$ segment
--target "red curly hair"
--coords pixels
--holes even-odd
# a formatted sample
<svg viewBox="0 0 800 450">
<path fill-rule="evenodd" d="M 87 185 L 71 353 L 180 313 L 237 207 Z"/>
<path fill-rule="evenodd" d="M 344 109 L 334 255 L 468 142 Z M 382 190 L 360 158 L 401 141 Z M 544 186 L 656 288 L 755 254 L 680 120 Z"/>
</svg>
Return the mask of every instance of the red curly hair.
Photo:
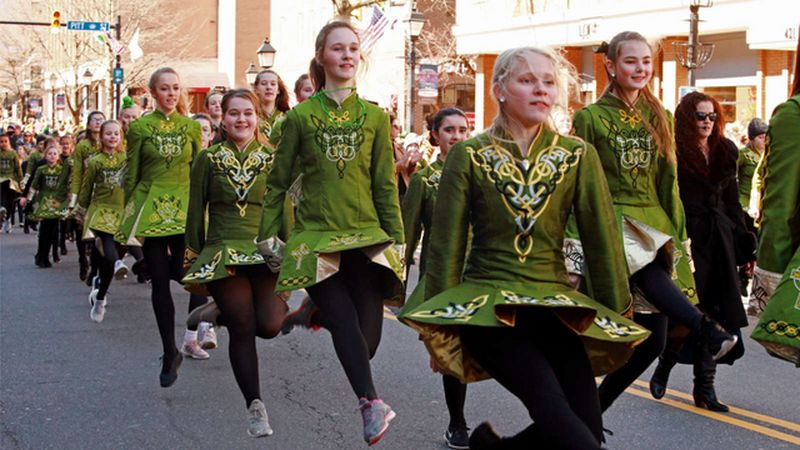
<svg viewBox="0 0 800 450">
<path fill-rule="evenodd" d="M 721 105 L 712 97 L 700 92 L 691 92 L 683 97 L 675 112 L 675 129 L 676 151 L 678 165 L 683 167 L 693 174 L 704 177 L 708 175 L 710 169 L 700 148 L 701 137 L 699 132 L 695 115 L 699 103 L 706 101 L 712 103 L 714 112 L 718 115 L 708 140 L 709 150 L 709 160 L 713 159 L 713 154 L 717 151 L 718 145 L 724 138 L 724 120 Z"/>
</svg>

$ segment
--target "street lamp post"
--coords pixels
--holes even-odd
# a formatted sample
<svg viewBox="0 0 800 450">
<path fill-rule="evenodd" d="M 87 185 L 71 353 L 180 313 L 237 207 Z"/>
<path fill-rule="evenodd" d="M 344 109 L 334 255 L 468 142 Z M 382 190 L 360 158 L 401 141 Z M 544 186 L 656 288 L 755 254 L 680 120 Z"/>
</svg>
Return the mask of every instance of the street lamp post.
<svg viewBox="0 0 800 450">
<path fill-rule="evenodd" d="M 83 80 L 86 85 L 86 95 L 84 99 L 83 106 L 84 111 L 88 111 L 89 107 L 89 100 L 91 92 L 91 84 L 93 76 L 92 72 L 87 68 L 82 76 Z"/>
<path fill-rule="evenodd" d="M 29 109 L 28 107 L 29 95 L 32 85 L 32 81 L 29 79 L 24 79 L 23 82 L 23 109 L 22 114 L 23 124 L 27 123 Z"/>
<path fill-rule="evenodd" d="M 704 44 L 699 42 L 699 11 L 701 7 L 711 7 L 713 4 L 712 0 L 691 0 L 690 6 L 689 31 L 688 42 L 672 42 L 678 59 L 681 65 L 687 69 L 688 81 L 689 86 L 694 87 L 696 83 L 696 77 L 695 70 L 704 66 L 711 60 L 714 49 L 714 44 Z"/>
<path fill-rule="evenodd" d="M 51 90 L 51 123 L 55 128 L 55 121 L 56 99 L 56 93 L 55 95 L 57 76 L 53 72 L 49 78 Z"/>
<path fill-rule="evenodd" d="M 425 15 L 414 8 L 406 21 L 408 25 L 409 49 L 409 66 L 408 89 L 408 103 L 407 122 L 406 126 L 408 133 L 414 130 L 414 102 L 415 66 L 416 62 L 415 45 L 416 41 L 420 35 L 425 21 Z"/>
<path fill-rule="evenodd" d="M 248 84 L 248 85 L 252 86 L 255 84 L 256 78 L 259 72 L 258 70 L 253 63 L 250 63 L 245 73 L 246 80 Z"/>
<path fill-rule="evenodd" d="M 274 65 L 276 52 L 276 49 L 271 45 L 268 37 L 266 37 L 261 45 L 257 51 L 257 55 L 260 68 L 266 69 L 270 68 Z"/>
</svg>

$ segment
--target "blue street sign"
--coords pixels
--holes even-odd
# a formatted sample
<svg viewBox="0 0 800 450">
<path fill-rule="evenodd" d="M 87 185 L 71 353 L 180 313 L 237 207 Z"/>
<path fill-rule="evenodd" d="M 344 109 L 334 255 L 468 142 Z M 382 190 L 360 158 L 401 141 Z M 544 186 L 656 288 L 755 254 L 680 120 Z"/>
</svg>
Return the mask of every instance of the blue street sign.
<svg viewBox="0 0 800 450">
<path fill-rule="evenodd" d="M 114 84 L 122 84 L 124 79 L 124 70 L 121 68 L 114 68 L 113 71 L 113 80 Z"/>
<path fill-rule="evenodd" d="M 108 31 L 110 28 L 110 24 L 107 22 L 96 22 L 74 21 L 68 21 L 67 24 L 68 30 L 77 31 Z"/>
</svg>

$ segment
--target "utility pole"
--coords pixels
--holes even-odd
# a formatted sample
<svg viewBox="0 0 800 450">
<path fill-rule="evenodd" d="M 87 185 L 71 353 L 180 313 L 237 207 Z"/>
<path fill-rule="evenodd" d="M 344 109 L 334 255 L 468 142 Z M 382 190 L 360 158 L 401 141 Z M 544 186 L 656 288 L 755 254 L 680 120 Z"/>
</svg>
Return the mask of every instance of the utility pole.
<svg viewBox="0 0 800 450">
<path fill-rule="evenodd" d="M 119 115 L 121 104 L 121 83 L 114 80 L 115 88 L 114 111 L 114 117 L 119 120 Z M 115 32 L 117 41 L 120 42 L 121 40 L 121 17 L 119 14 L 117 17 L 117 21 L 115 25 Z M 121 68 L 121 56 L 119 53 L 115 56 L 116 62 L 115 69 L 120 70 Z"/>
</svg>

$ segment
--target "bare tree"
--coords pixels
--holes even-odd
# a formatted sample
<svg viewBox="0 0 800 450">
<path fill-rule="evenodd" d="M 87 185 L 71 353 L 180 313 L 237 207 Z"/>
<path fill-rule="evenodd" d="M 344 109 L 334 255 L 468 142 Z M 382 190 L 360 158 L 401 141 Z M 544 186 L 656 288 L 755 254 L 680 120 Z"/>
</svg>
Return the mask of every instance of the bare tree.
<svg viewBox="0 0 800 450">
<path fill-rule="evenodd" d="M 452 27 L 455 22 L 455 0 L 419 0 L 416 5 L 426 18 L 426 24 L 423 28 L 421 34 L 416 43 L 416 50 L 420 58 L 427 59 L 439 65 L 444 69 L 443 73 L 457 73 L 461 75 L 474 77 L 476 66 L 472 55 L 458 55 L 456 41 L 452 33 Z"/>
<path fill-rule="evenodd" d="M 336 19 L 346 21 L 351 21 L 355 12 L 362 8 L 378 4 L 384 3 L 384 0 L 360 0 L 356 1 L 344 0 L 331 0 L 334 8 L 334 15 Z"/>
<path fill-rule="evenodd" d="M 63 21 L 88 21 L 116 23 L 117 15 L 122 17 L 122 25 L 120 44 L 127 44 L 136 30 L 140 30 L 140 41 L 146 51 L 143 57 L 132 63 L 127 53 L 123 53 L 123 64 L 125 71 L 125 82 L 128 87 L 146 85 L 146 77 L 157 67 L 171 61 L 180 60 L 190 53 L 198 30 L 202 24 L 192 24 L 168 12 L 175 9 L 174 3 L 165 0 L 138 2 L 129 2 L 118 0 L 76 0 L 65 6 L 63 1 L 47 0 L 40 3 L 40 11 L 29 12 L 28 17 L 32 20 L 41 21 L 43 12 L 49 15 L 50 11 L 59 9 Z M 85 88 L 80 81 L 87 66 L 103 67 L 104 74 L 93 74 L 93 78 L 105 80 L 107 93 L 114 92 L 112 77 L 115 61 L 111 46 L 111 39 L 98 33 L 62 29 L 57 35 L 43 29 L 32 30 L 31 35 L 34 52 L 40 55 L 49 72 L 54 73 L 60 79 L 66 102 L 66 107 L 76 125 L 80 122 L 81 113 L 89 96 L 82 94 Z M 116 33 L 112 30 L 111 34 L 112 40 Z M 104 109 L 107 105 L 97 105 Z"/>
</svg>

